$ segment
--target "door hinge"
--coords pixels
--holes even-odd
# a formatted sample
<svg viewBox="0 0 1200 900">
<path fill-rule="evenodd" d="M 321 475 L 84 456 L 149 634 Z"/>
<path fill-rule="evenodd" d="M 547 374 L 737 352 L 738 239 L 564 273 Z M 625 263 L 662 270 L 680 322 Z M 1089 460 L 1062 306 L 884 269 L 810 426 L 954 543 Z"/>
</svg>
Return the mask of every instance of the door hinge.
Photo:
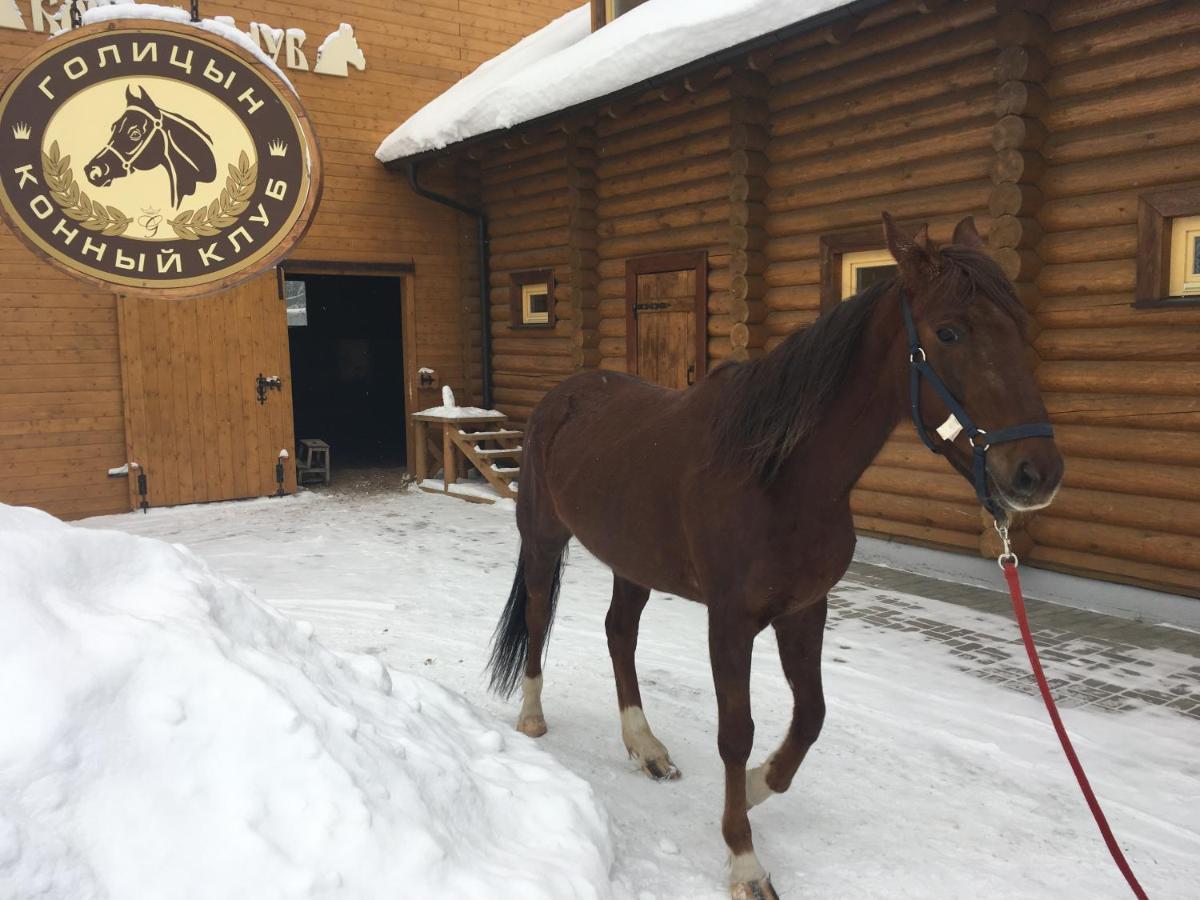
<svg viewBox="0 0 1200 900">
<path fill-rule="evenodd" d="M 633 309 L 635 314 L 643 310 L 661 310 L 670 308 L 671 302 L 657 302 L 635 303 Z"/>
<path fill-rule="evenodd" d="M 259 373 L 256 381 L 257 399 L 260 404 L 265 404 L 267 401 L 267 389 L 282 391 L 282 383 L 279 376 L 264 377 L 263 373 Z"/>
</svg>

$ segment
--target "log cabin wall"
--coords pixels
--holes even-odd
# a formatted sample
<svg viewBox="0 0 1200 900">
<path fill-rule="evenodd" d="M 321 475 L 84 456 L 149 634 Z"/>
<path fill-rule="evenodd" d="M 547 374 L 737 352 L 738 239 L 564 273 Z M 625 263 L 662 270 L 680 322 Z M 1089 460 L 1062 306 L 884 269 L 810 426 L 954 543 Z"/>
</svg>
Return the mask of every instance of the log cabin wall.
<svg viewBox="0 0 1200 900">
<path fill-rule="evenodd" d="M 542 254 L 581 289 L 560 294 L 559 305 L 576 302 L 579 326 L 520 337 L 520 354 L 496 352 L 497 377 L 518 393 L 496 393 L 501 408 L 523 418 L 545 390 L 579 367 L 626 368 L 624 262 L 632 256 L 701 249 L 709 251 L 708 362 L 757 356 L 818 317 L 822 302 L 822 237 L 876 228 L 881 208 L 911 222 L 929 222 L 934 240 L 946 241 L 959 218 L 971 214 L 1035 320 L 1031 353 L 1068 464 L 1065 485 L 1052 509 L 1015 526 L 1018 551 L 1044 567 L 1200 596 L 1200 309 L 1145 310 L 1131 308 L 1137 262 L 1137 202 L 1140 191 L 1200 181 L 1200 114 L 1194 60 L 1200 45 L 1200 22 L 1194 4 L 1148 0 L 898 0 L 858 20 L 842 21 L 750 55 L 744 62 L 631 100 L 617 99 L 546 144 L 537 133 L 511 137 L 521 150 L 482 150 L 484 193 L 495 217 L 523 215 L 512 179 L 533 159 L 545 193 L 594 184 L 594 218 L 575 216 L 566 196 L 553 219 L 577 224 L 524 247 L 519 265 L 532 267 Z M 859 531 L 973 553 L 994 553 L 994 538 L 969 486 L 902 424 L 851 496 Z M 596 168 L 547 158 L 582 139 Z M 581 224 L 595 231 L 595 255 L 573 253 Z M 506 281 L 493 275 L 493 310 L 507 316 Z"/>
<path fill-rule="evenodd" d="M 414 195 L 402 179 L 389 175 L 373 157 L 377 145 L 396 125 L 484 61 L 578 4 L 573 0 L 371 0 L 340 11 L 316 0 L 204 2 L 204 16 L 229 15 L 245 32 L 253 21 L 307 32 L 302 49 L 311 70 L 321 40 L 348 19 L 366 59 L 365 71 L 351 70 L 345 79 L 285 68 L 313 120 L 324 156 L 324 195 L 316 221 L 292 258 L 327 264 L 413 264 L 416 363 L 437 370 L 441 382 L 477 392 L 478 330 L 472 335 L 465 322 L 478 311 L 477 300 L 464 301 L 464 270 L 474 265 L 473 227 L 465 261 L 460 253 L 460 233 L 470 221 Z M 126 463 L 127 451 L 117 297 L 62 275 L 36 257 L 0 225 L 0 502 L 34 505 L 67 519 L 130 509 L 130 487 L 125 479 L 108 479 L 106 470 Z M 16 0 L 24 29 L 0 27 L 0 74 L 48 38 L 35 30 L 31 0 Z M 452 190 L 454 172 L 431 166 L 422 179 L 431 187 Z M 422 393 L 417 402 L 438 403 L 436 391 Z M 32 0 L 52 13 L 58 11 L 52 0 Z M 212 453 L 212 448 L 196 447 L 194 453 Z M 185 301 L 201 309 L 206 301 Z"/>
<path fill-rule="evenodd" d="M 1200 592 L 1200 308 L 1132 309 L 1138 261 L 1138 194 L 1200 182 L 1200 73 L 1195 66 L 1200 44 L 1200 11 L 1193 2 L 1052 2 L 1024 28 L 1029 61 L 1023 93 L 1027 98 L 1022 116 L 1028 168 L 1043 171 L 1018 214 L 1036 269 L 1039 377 L 1067 462 L 1064 486 L 1053 506 L 1028 524 L 1036 564 L 1195 594 Z"/>
<path fill-rule="evenodd" d="M 772 350 L 786 335 L 816 318 L 821 308 L 821 237 L 844 231 L 879 230 L 880 210 L 888 210 L 903 220 L 929 222 L 934 241 L 946 241 L 961 216 L 974 213 L 982 234 L 989 228 L 988 201 L 992 189 L 994 64 L 996 59 L 995 8 L 989 0 L 969 0 L 925 13 L 919 3 L 895 3 L 857 25 L 828 31 L 816 45 L 811 38 L 784 49 L 770 69 L 770 130 L 766 233 L 765 347 Z M 984 526 L 973 490 L 939 458 L 931 455 L 906 422 L 901 424 L 851 496 L 857 529 L 864 533 L 902 537 L 978 553 Z"/>
</svg>

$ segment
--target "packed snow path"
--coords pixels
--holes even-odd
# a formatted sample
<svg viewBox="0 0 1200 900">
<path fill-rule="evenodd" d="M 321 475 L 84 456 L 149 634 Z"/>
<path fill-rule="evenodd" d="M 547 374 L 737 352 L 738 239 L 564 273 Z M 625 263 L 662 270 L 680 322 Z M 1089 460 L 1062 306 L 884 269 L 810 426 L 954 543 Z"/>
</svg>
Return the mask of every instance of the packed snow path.
<svg viewBox="0 0 1200 900">
<path fill-rule="evenodd" d="M 1127 891 L 1103 847 L 1037 699 L 964 673 L 946 648 L 913 631 L 886 630 L 834 609 L 825 647 L 826 727 L 788 794 L 772 798 L 751 813 L 758 851 L 783 898 L 1123 898 Z M 392 669 L 420 673 L 449 687 L 511 726 L 517 705 L 488 696 L 481 673 L 487 644 L 511 583 L 517 539 L 511 504 L 487 508 L 412 491 L 315 495 L 164 510 L 91 520 L 89 527 L 116 528 L 184 543 L 218 570 L 250 584 L 262 599 L 315 626 L 318 639 L 335 649 L 379 655 Z M 706 650 L 704 609 L 686 601 L 655 595 L 643 619 L 637 658 L 648 719 L 684 774 L 678 782 L 653 784 L 624 756 L 603 624 L 612 585 L 608 571 L 574 545 L 550 642 L 544 698 L 549 731 L 539 745 L 591 784 L 613 821 L 615 895 L 645 899 L 725 897 L 724 847 L 719 832 L 722 774 L 715 739 L 715 705 Z M 1118 836 L 1151 897 L 1184 899 L 1200 896 L 1200 720 L 1154 708 L 1117 713 L 1068 708 L 1063 715 Z M 756 644 L 752 696 L 757 729 L 753 764 L 776 746 L 788 723 L 791 701 L 768 630 Z M 1000 617 L 905 595 L 924 619 L 1004 634 L 1014 627 Z M 845 582 L 837 591 L 846 610 L 876 601 L 880 589 Z M 1162 666 L 1177 669 L 1184 657 L 1160 650 Z"/>
</svg>

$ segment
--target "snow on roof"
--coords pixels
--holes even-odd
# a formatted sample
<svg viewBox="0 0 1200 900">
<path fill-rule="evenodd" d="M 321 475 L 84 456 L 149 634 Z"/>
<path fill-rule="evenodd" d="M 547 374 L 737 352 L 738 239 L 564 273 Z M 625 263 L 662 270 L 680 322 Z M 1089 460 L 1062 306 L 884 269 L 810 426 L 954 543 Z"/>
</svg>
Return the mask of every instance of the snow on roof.
<svg viewBox="0 0 1200 900">
<path fill-rule="evenodd" d="M 223 17 L 192 22 L 189 11 L 181 8 L 142 3 L 132 0 L 99 0 L 101 5 L 85 10 L 82 14 L 82 24 L 87 25 L 119 19 L 145 19 L 190 25 L 217 35 L 249 52 L 278 76 L 293 93 L 297 93 L 290 80 L 272 58 L 262 51 L 258 45 L 250 36 L 234 27 L 230 18 Z"/>
<path fill-rule="evenodd" d="M 484 64 L 414 114 L 382 142 L 375 155 L 382 163 L 445 147 L 475 135 L 506 128 L 607 95 L 702 58 L 846 4 L 847 0 L 649 0 L 592 33 L 589 4 L 571 11 Z"/>
</svg>

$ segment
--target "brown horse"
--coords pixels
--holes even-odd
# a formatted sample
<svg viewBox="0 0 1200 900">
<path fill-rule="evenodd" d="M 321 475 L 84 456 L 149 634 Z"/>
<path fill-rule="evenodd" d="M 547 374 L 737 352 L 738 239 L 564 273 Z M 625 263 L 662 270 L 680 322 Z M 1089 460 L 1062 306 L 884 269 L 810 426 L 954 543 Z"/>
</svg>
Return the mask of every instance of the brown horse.
<svg viewBox="0 0 1200 900">
<path fill-rule="evenodd" d="M 521 548 L 514 586 L 494 639 L 490 664 L 493 688 L 508 695 L 524 673 L 518 730 L 537 737 L 546 731 L 540 698 L 543 654 L 554 611 L 566 545 L 572 535 L 614 571 L 614 591 L 606 622 L 625 746 L 656 780 L 680 776 L 663 744 L 652 734 L 642 710 L 634 658 L 639 618 L 653 588 L 707 605 L 709 649 L 718 707 L 718 748 L 725 767 L 724 838 L 729 847 L 733 897 L 770 898 L 776 895 L 754 852 L 748 808 L 787 788 L 822 727 L 825 709 L 819 668 L 828 592 L 845 573 L 856 545 L 848 495 L 896 425 L 911 408 L 930 443 L 970 480 L 973 454 L 979 461 L 981 498 L 999 513 L 1048 505 L 1061 481 L 1063 464 L 1045 424 L 1046 412 L 1025 354 L 1025 314 L 1008 279 L 987 256 L 970 217 L 957 225 L 952 244 L 937 251 L 923 230 L 910 239 L 884 214 L 886 242 L 898 264 L 898 275 L 841 304 L 760 360 L 724 365 L 686 391 L 667 390 L 626 375 L 600 371 L 577 374 L 549 392 L 530 418 L 517 511 Z M 794 693 L 794 714 L 783 744 L 757 768 L 746 771 L 754 735 L 749 696 L 751 648 L 756 634 L 774 627 L 784 673 Z M 930 435 L 953 411 L 968 428 L 950 440 Z M 965 411 L 1002 434 L 989 453 Z M 918 368 L 923 375 L 912 398 L 908 370 Z"/>
</svg>

